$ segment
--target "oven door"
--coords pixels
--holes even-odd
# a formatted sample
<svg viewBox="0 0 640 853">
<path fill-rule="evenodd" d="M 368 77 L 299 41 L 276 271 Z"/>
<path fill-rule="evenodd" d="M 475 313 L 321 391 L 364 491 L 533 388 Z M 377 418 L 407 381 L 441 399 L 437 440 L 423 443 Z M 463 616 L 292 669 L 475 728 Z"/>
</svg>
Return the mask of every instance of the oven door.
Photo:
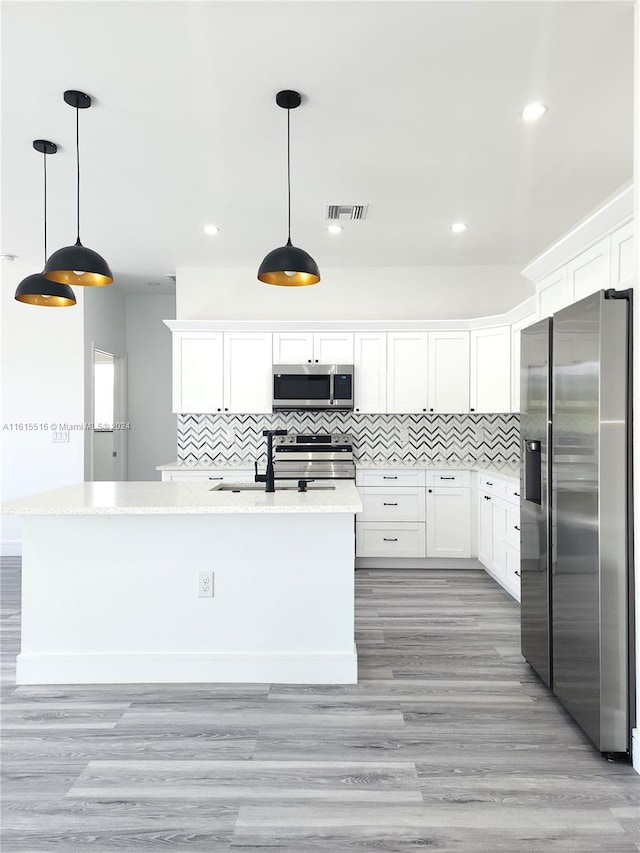
<svg viewBox="0 0 640 853">
<path fill-rule="evenodd" d="M 296 409 L 305 408 L 316 409 L 332 407 L 333 385 L 333 375 L 325 370 L 320 372 L 316 365 L 290 367 L 286 365 L 279 365 L 273 367 L 273 409 Z"/>
</svg>

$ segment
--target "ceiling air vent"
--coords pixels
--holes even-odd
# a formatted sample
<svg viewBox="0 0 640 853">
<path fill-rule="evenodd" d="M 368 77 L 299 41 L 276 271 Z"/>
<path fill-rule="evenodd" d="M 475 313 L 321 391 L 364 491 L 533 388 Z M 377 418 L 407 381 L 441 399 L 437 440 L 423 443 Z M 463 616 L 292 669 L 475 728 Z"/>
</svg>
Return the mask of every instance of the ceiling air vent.
<svg viewBox="0 0 640 853">
<path fill-rule="evenodd" d="M 326 210 L 326 220 L 362 220 L 366 218 L 368 205 L 327 205 Z"/>
</svg>

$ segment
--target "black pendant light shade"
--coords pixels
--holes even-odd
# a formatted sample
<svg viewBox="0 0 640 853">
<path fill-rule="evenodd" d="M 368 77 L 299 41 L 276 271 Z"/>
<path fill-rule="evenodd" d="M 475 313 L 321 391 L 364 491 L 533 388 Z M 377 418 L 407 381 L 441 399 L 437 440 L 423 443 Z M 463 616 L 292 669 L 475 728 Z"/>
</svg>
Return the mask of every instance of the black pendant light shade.
<svg viewBox="0 0 640 853">
<path fill-rule="evenodd" d="M 291 238 L 291 202 L 290 159 L 290 111 L 300 106 L 301 97 L 298 92 L 291 90 L 282 90 L 276 94 L 276 102 L 278 106 L 287 110 L 287 177 L 288 199 L 288 237 L 286 245 L 273 250 L 266 255 L 259 268 L 257 277 L 262 282 L 273 285 L 286 286 L 305 286 L 315 284 L 320 281 L 320 274 L 318 266 L 312 257 L 305 251 L 292 245 Z"/>
<path fill-rule="evenodd" d="M 96 252 L 83 246 L 80 239 L 80 178 L 79 155 L 79 109 L 88 109 L 91 105 L 91 97 L 84 93 L 76 90 L 66 90 L 63 95 L 66 103 L 76 109 L 77 192 L 77 239 L 74 245 L 65 247 L 54 252 L 46 262 L 43 274 L 48 280 L 68 285 L 72 284 L 84 286 L 105 286 L 113 283 L 113 276 L 107 262 Z"/>
<path fill-rule="evenodd" d="M 67 285 L 51 281 L 45 278 L 41 273 L 28 275 L 18 286 L 15 293 L 15 299 L 23 303 L 48 307 L 68 307 L 76 304 L 76 299 L 72 289 Z"/>
<path fill-rule="evenodd" d="M 273 250 L 267 254 L 260 266 L 258 273 L 258 279 L 265 283 L 284 286 L 302 286 L 314 284 L 320 281 L 320 273 L 317 265 L 313 258 L 305 251 L 293 246 L 289 240 L 286 245 Z"/>
<path fill-rule="evenodd" d="M 75 245 L 62 248 L 53 253 L 48 260 L 45 266 L 44 274 L 49 280 L 61 283 L 88 286 L 105 286 L 113 283 L 113 277 L 107 262 L 96 252 L 83 246 L 78 239 Z"/>
<path fill-rule="evenodd" d="M 68 307 L 76 304 L 76 299 L 72 289 L 68 285 L 50 281 L 44 277 L 42 273 L 36 273 L 28 276 L 20 282 L 15 293 L 15 300 L 28 304 L 49 307 Z M 47 229 L 46 214 L 47 192 L 46 169 L 46 155 L 57 153 L 57 145 L 47 140 L 39 140 L 33 142 L 34 149 L 43 154 L 44 180 L 44 256 L 46 262 L 46 247 Z"/>
</svg>

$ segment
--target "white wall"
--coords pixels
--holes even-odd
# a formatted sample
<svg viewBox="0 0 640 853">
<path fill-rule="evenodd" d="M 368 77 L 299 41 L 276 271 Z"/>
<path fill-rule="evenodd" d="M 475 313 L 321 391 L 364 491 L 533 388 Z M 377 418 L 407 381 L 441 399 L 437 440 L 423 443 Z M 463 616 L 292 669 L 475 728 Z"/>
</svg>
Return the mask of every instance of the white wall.
<svg viewBox="0 0 640 853">
<path fill-rule="evenodd" d="M 84 480 L 84 429 L 70 430 L 68 443 L 52 444 L 52 430 L 43 425 L 61 424 L 84 425 L 84 325 L 82 288 L 76 288 L 77 305 L 67 308 L 49 308 L 24 304 L 14 300 L 15 289 L 23 278 L 42 268 L 40 259 L 33 262 L 19 260 L 2 264 L 1 331 L 2 372 L 1 381 L 1 424 L 2 500 L 60 487 Z M 19 553 L 20 518 L 2 517 L 2 540 L 4 553 Z M 37 424 L 37 429 L 19 429 L 20 424 Z"/>
<path fill-rule="evenodd" d="M 128 360 L 128 404 L 130 427 L 129 431 L 128 480 L 159 480 L 160 476 L 155 466 L 176 460 L 176 417 L 171 411 L 171 333 L 162 320 L 175 318 L 175 296 L 128 295 L 126 299 L 126 329 Z"/>
<path fill-rule="evenodd" d="M 89 423 L 93 421 L 93 350 L 97 349 L 114 354 L 126 354 L 126 345 L 125 296 L 119 287 L 115 284 L 110 286 L 87 288 L 84 297 L 84 337 L 85 341 L 84 362 L 85 370 L 84 374 L 85 422 Z M 92 434 L 87 432 L 85 444 L 85 457 L 84 480 L 93 480 L 92 463 Z"/>
<path fill-rule="evenodd" d="M 521 276 L 518 265 L 503 266 L 410 267 L 378 268 L 327 268 L 321 270 L 322 281 L 316 286 L 293 288 L 270 286 L 256 280 L 257 268 L 206 269 L 178 268 L 176 290 L 178 320 L 202 319 L 241 320 L 264 319 L 405 320 L 460 319 L 503 313 L 535 293 L 533 284 Z"/>
</svg>

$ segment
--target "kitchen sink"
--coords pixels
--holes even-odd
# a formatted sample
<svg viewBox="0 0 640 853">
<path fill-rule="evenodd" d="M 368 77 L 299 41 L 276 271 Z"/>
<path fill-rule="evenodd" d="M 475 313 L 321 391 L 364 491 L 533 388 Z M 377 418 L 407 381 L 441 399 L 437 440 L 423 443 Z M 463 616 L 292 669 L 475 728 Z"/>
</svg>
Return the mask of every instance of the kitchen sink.
<svg viewBox="0 0 640 853">
<path fill-rule="evenodd" d="M 264 483 L 252 483 L 222 483 L 215 486 L 210 489 L 212 491 L 235 492 L 254 491 L 256 492 L 265 491 L 265 487 Z M 335 490 L 335 485 L 326 485 L 311 483 L 307 483 L 307 491 L 328 490 Z M 298 484 L 284 485 L 275 484 L 276 491 L 298 491 Z"/>
</svg>

